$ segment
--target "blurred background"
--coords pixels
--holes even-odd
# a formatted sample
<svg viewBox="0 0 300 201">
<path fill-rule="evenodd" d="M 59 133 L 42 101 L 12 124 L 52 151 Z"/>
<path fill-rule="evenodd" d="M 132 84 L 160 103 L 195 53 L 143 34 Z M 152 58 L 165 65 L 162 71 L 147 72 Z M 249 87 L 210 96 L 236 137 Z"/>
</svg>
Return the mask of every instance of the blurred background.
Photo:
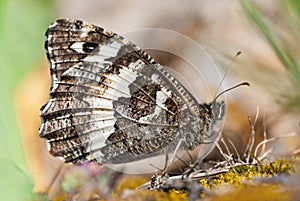
<svg viewBox="0 0 300 201">
<path fill-rule="evenodd" d="M 263 132 L 263 116 L 265 116 L 265 122 L 268 136 L 279 136 L 288 134 L 293 132 L 299 135 L 300 111 L 300 75 L 299 71 L 300 43 L 300 3 L 296 0 L 281 1 L 277 0 L 255 1 L 245 0 L 241 1 L 237 0 L 217 1 L 206 0 L 198 1 L 188 0 L 184 2 L 177 0 L 154 1 L 136 0 L 121 1 L 111 0 L 89 0 L 85 1 L 67 0 L 54 1 L 46 0 L 0 0 L 0 23 L 0 90 L 1 94 L 0 103 L 0 124 L 1 128 L 0 143 L 0 195 L 3 200 L 32 200 L 32 192 L 45 192 L 56 174 L 61 162 L 51 157 L 46 149 L 45 142 L 38 137 L 39 117 L 39 108 L 47 101 L 50 88 L 49 69 L 44 50 L 44 34 L 49 24 L 59 18 L 75 18 L 104 27 L 121 35 L 138 29 L 149 28 L 159 28 L 171 30 L 184 35 L 195 41 L 204 48 L 217 65 L 225 71 L 236 52 L 242 51 L 242 55 L 234 62 L 231 70 L 226 77 L 226 87 L 244 81 L 248 81 L 252 84 L 250 88 L 241 88 L 227 94 L 227 111 L 224 132 L 237 146 L 238 150 L 242 151 L 248 139 L 251 130 L 248 122 L 247 115 L 254 119 L 258 106 L 260 111 L 260 118 L 256 125 L 258 135 Z M 182 61 L 175 56 L 165 52 L 153 51 L 153 57 L 160 63 L 170 67 L 178 72 L 196 88 L 198 77 L 186 70 Z M 287 155 L 299 147 L 299 136 L 280 140 L 271 144 L 275 157 Z M 160 44 L 167 49 L 180 50 L 184 45 L 177 41 L 173 41 Z M 209 66 L 202 65 L 200 72 L 209 71 Z M 155 36 L 140 39 L 150 43 Z M 197 96 L 207 101 L 207 97 L 201 97 L 201 91 L 196 91 Z M 212 88 L 217 89 L 219 79 Z"/>
</svg>

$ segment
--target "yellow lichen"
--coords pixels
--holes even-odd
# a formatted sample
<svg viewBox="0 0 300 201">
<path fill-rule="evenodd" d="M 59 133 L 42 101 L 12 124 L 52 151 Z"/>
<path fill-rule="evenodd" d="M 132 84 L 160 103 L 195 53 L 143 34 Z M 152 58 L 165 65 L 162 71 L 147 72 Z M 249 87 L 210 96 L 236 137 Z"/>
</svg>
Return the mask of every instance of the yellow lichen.
<svg viewBox="0 0 300 201">
<path fill-rule="evenodd" d="M 124 201 L 144 201 L 142 200 L 151 201 L 166 201 L 170 200 L 175 201 L 187 201 L 187 198 L 186 193 L 182 192 L 175 191 L 173 190 L 167 193 L 165 192 L 158 191 L 140 190 L 141 191 L 137 191 L 133 194 L 124 198 Z"/>
<path fill-rule="evenodd" d="M 215 201 L 231 201 L 235 200 L 244 201 L 253 201 L 251 200 L 260 201 L 275 201 L 292 200 L 293 192 L 291 191 L 284 191 L 277 189 L 279 188 L 276 189 L 272 186 L 252 186 L 246 185 L 248 186 L 243 186 L 243 188 L 235 188 L 229 192 L 224 194 L 211 197 L 206 200 Z"/>
<path fill-rule="evenodd" d="M 113 194 L 118 195 L 122 194 L 123 191 L 128 189 L 132 189 L 133 190 L 137 188 L 143 184 L 146 183 L 148 178 L 147 177 L 139 176 L 124 176 L 118 183 L 114 189 L 113 192 Z"/>
<path fill-rule="evenodd" d="M 278 175 L 282 175 L 287 178 L 294 174 L 296 169 L 296 163 L 299 162 L 299 158 L 293 157 L 289 159 L 275 161 L 264 165 L 247 165 L 239 166 L 229 170 L 225 173 L 221 173 L 198 181 L 200 185 L 210 191 L 210 196 L 205 195 L 206 190 L 200 192 L 201 197 L 205 197 L 205 199 L 213 200 L 239 200 L 243 201 L 252 200 L 287 200 L 291 197 L 293 190 L 284 188 L 282 184 L 276 182 L 276 180 L 271 180 Z M 188 192 L 181 190 L 169 190 L 168 192 L 164 192 L 155 190 L 150 191 L 146 189 L 142 190 L 136 189 L 141 185 L 150 180 L 148 177 L 136 176 L 128 176 L 124 175 L 119 179 L 117 180 L 117 184 L 112 186 L 112 189 L 98 188 L 95 186 L 90 187 L 90 191 L 84 191 L 83 188 L 87 186 L 81 184 L 86 181 L 82 179 L 78 179 L 78 176 L 71 174 L 70 177 L 65 177 L 63 188 L 64 192 L 52 200 L 64 200 L 68 198 L 80 198 L 84 197 L 88 199 L 95 200 L 95 195 L 100 200 L 105 200 L 105 198 L 109 198 L 111 200 L 126 200 L 130 201 L 139 200 L 155 201 L 162 200 L 184 201 L 188 199 Z M 110 179 L 110 174 L 97 178 L 103 183 L 103 179 Z M 266 179 L 273 182 L 272 184 L 268 183 Z M 222 196 L 218 196 L 219 192 L 222 192 Z M 184 185 L 183 181 L 178 183 Z M 108 181 L 103 184 L 110 184 Z M 82 174 L 78 175 L 82 178 Z M 254 177 L 256 180 L 252 181 Z"/>
</svg>

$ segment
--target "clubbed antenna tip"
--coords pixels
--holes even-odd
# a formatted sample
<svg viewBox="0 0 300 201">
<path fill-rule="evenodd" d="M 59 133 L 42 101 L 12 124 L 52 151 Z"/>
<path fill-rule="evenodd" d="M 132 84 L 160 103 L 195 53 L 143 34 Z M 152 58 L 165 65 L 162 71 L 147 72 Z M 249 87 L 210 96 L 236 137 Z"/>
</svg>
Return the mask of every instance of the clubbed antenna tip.
<svg viewBox="0 0 300 201">
<path fill-rule="evenodd" d="M 243 82 L 241 83 L 240 83 L 234 86 L 223 91 L 214 98 L 214 100 L 215 100 L 223 94 L 231 90 L 241 86 L 250 86 L 250 83 L 248 82 Z"/>
</svg>

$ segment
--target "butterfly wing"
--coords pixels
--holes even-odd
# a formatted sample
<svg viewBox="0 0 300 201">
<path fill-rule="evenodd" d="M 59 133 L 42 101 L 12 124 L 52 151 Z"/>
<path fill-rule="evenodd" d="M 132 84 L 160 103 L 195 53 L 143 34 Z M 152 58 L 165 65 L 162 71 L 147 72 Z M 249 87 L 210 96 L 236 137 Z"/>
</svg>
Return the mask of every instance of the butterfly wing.
<svg viewBox="0 0 300 201">
<path fill-rule="evenodd" d="M 184 122 L 188 122 L 196 125 L 195 119 L 199 115 L 198 103 L 188 91 L 170 74 L 159 65 L 145 52 L 120 36 L 105 29 L 76 20 L 66 19 L 61 19 L 50 25 L 46 33 L 45 47 L 50 65 L 51 81 L 50 97 L 48 101 L 41 109 L 41 125 L 39 131 L 40 137 L 47 139 L 48 147 L 51 154 L 61 158 L 66 162 L 81 162 L 87 160 L 108 163 L 124 163 L 141 159 L 164 152 L 174 139 L 178 139 L 180 134 L 179 130 L 187 126 Z M 196 133 L 198 128 L 191 128 L 189 123 L 189 133 Z"/>
</svg>

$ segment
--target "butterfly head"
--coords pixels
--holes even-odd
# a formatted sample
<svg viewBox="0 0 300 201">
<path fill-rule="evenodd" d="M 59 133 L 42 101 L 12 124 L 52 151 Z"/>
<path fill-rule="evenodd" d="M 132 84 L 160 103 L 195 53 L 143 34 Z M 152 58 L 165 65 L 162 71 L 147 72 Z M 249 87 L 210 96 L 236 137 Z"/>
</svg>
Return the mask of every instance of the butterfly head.
<svg viewBox="0 0 300 201">
<path fill-rule="evenodd" d="M 249 84 L 248 82 L 244 82 L 230 88 L 223 91 L 216 96 L 210 104 L 207 104 L 210 106 L 209 111 L 210 109 L 210 114 L 213 121 L 217 121 L 222 120 L 225 114 L 225 102 L 224 100 L 220 101 L 218 101 L 218 98 L 225 93 L 240 86 L 247 85 L 245 86 L 249 86 Z"/>
<path fill-rule="evenodd" d="M 199 104 L 199 110 L 200 124 L 201 130 L 200 135 L 205 136 L 208 138 L 210 138 L 216 134 L 216 132 L 220 130 L 221 129 L 216 129 L 217 125 L 223 121 L 225 115 L 226 105 L 224 100 L 218 100 L 220 96 L 229 91 L 235 88 L 244 85 L 250 86 L 248 82 L 244 82 L 225 90 L 217 95 L 210 103 Z"/>
<path fill-rule="evenodd" d="M 222 120 L 225 114 L 225 111 L 226 107 L 225 102 L 224 100 L 220 101 L 217 101 L 215 100 L 213 101 L 209 104 L 210 108 L 209 108 L 211 115 L 211 117 L 213 121 L 217 121 Z"/>
<path fill-rule="evenodd" d="M 224 100 L 219 101 L 213 100 L 212 102 L 208 103 L 200 104 L 199 107 L 199 111 L 201 126 L 207 131 L 205 132 L 210 132 L 210 131 L 218 121 L 221 121 L 224 117 L 225 113 L 226 105 Z"/>
</svg>

